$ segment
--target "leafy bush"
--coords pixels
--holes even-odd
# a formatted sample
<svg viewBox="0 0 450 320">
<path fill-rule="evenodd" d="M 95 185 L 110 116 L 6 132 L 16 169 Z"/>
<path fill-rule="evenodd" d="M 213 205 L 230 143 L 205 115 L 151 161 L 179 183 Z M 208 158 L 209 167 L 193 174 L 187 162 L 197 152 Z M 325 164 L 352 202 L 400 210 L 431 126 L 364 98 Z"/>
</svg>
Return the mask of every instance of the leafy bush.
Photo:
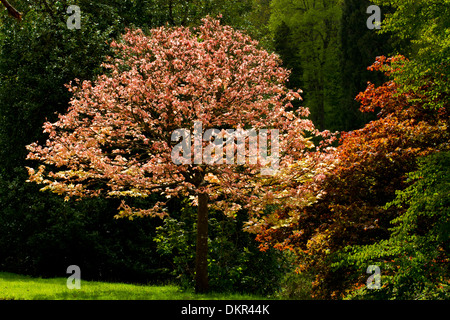
<svg viewBox="0 0 450 320">
<path fill-rule="evenodd" d="M 347 248 L 346 252 L 334 266 L 339 267 L 352 265 L 356 270 L 361 270 L 372 264 L 379 265 L 381 271 L 382 287 L 377 290 L 369 290 L 360 282 L 352 292 L 346 298 L 358 299 L 450 299 L 450 270 L 449 266 L 450 248 L 450 152 L 439 152 L 420 159 L 418 170 L 408 174 L 408 180 L 412 184 L 402 191 L 398 191 L 395 200 L 387 204 L 386 207 L 406 207 L 406 211 L 392 221 L 393 226 L 390 238 L 368 246 L 358 246 Z"/>
<path fill-rule="evenodd" d="M 309 300 L 313 299 L 312 284 L 314 280 L 314 276 L 312 273 L 302 272 L 298 272 L 298 270 L 292 270 L 285 274 L 280 284 L 280 290 L 276 293 L 276 297 L 281 299 L 298 300 Z M 296 257 L 293 255 L 287 254 L 287 259 L 292 262 L 290 264 L 295 264 Z"/>
<path fill-rule="evenodd" d="M 27 152 L 25 146 L 35 140 L 43 141 L 42 124 L 46 118 L 50 121 L 56 120 L 55 111 L 62 112 L 67 109 L 71 94 L 64 85 L 75 79 L 90 79 L 102 71 L 100 65 L 105 55 L 110 54 L 108 42 L 125 27 L 115 12 L 119 11 L 96 2 L 90 5 L 87 1 L 75 1 L 70 4 L 79 4 L 82 8 L 82 29 L 72 31 L 66 27 L 67 3 L 59 1 L 49 3 L 47 8 L 40 3 L 25 1 L 14 1 L 18 10 L 24 13 L 23 19 L 20 23 L 8 17 L 3 18 L 0 27 L 0 246 L 0 269 L 40 276 L 63 276 L 70 264 L 79 264 L 84 279 L 139 281 L 164 277 L 151 237 L 158 222 L 150 219 L 138 222 L 118 221 L 112 219 L 119 204 L 111 200 L 91 200 L 79 202 L 64 202 L 62 198 L 52 194 L 39 192 L 39 187 L 26 184 L 27 175 L 24 166 L 31 164 L 25 160 Z"/>
<path fill-rule="evenodd" d="M 242 230 L 244 218 L 232 219 L 227 217 L 220 212 L 212 211 L 209 218 L 209 238 L 208 242 L 209 248 L 208 262 L 209 284 L 212 291 L 223 292 L 237 292 L 268 295 L 277 291 L 280 287 L 282 279 L 287 269 L 287 261 L 284 254 L 274 249 L 269 250 L 263 253 L 258 248 L 258 243 L 247 233 Z M 157 235 L 154 240 L 157 244 L 158 252 L 167 259 L 172 266 L 172 275 L 176 277 L 181 285 L 186 289 L 194 287 L 196 227 L 196 210 L 185 203 L 179 213 L 171 213 L 170 217 L 165 218 L 163 225 L 157 228 Z"/>
<path fill-rule="evenodd" d="M 152 239 L 156 227 L 162 222 L 158 219 L 142 219 L 134 221 L 113 219 L 118 203 L 113 200 L 92 199 L 78 202 L 72 201 L 64 202 L 62 198 L 48 192 L 39 192 L 37 186 L 23 183 L 26 173 L 17 170 L 17 178 L 13 180 L 0 180 L 0 247 L 0 270 L 45 277 L 65 276 L 67 267 L 73 264 L 80 266 L 83 279 L 142 282 L 168 279 L 167 266 L 161 264 Z"/>
</svg>

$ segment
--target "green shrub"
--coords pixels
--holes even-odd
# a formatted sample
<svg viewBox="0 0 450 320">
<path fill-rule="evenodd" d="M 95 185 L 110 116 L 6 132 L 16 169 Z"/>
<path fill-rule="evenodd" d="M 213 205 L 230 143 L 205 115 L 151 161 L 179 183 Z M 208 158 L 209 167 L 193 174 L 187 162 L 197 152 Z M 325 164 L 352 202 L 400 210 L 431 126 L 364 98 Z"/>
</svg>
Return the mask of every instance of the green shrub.
<svg viewBox="0 0 450 320">
<path fill-rule="evenodd" d="M 417 171 L 408 174 L 410 185 L 405 189 L 396 193 L 396 199 L 385 206 L 388 207 L 396 206 L 406 208 L 405 212 L 392 221 L 393 226 L 390 238 L 368 246 L 357 246 L 348 248 L 337 257 L 333 267 L 337 270 L 350 266 L 358 276 L 354 279 L 360 283 L 357 289 L 349 292 L 348 299 L 450 299 L 450 293 L 450 177 L 450 152 L 439 152 L 419 160 Z M 376 290 L 368 290 L 363 281 L 370 276 L 364 273 L 368 265 L 379 265 L 381 272 L 381 288 Z"/>
<path fill-rule="evenodd" d="M 161 264 L 155 245 L 152 240 L 157 226 L 161 224 L 161 220 L 157 219 L 145 218 L 133 221 L 113 218 L 117 211 L 118 201 L 109 199 L 90 199 L 83 201 L 64 201 L 62 197 L 46 192 L 39 192 L 36 185 L 25 183 L 24 172 L 17 172 L 17 178 L 12 180 L 4 180 L 0 178 L 0 256 L 0 270 L 45 277 L 65 276 L 67 267 L 73 264 L 80 266 L 83 279 L 146 282 L 152 280 L 163 280 L 168 278 L 168 266 Z"/>
<path fill-rule="evenodd" d="M 283 253 L 273 249 L 263 253 L 258 248 L 258 243 L 247 233 L 242 230 L 244 215 L 239 215 L 237 220 L 225 217 L 221 212 L 211 211 L 209 217 L 209 251 L 208 262 L 209 282 L 210 290 L 218 292 L 236 292 L 267 295 L 272 294 L 280 288 L 281 281 L 287 269 L 286 260 Z M 194 284 L 196 225 L 196 208 L 189 207 L 185 202 L 179 213 L 172 213 L 170 217 L 165 218 L 163 225 L 157 228 L 157 235 L 154 240 L 157 244 L 158 252 L 172 264 L 172 273 L 184 288 L 192 288 Z"/>
</svg>

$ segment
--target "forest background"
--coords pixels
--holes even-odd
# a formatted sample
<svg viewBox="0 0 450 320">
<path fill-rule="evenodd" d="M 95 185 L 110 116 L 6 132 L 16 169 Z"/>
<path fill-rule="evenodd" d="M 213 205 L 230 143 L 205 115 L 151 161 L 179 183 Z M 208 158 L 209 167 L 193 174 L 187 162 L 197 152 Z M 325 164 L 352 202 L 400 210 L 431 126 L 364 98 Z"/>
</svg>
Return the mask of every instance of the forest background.
<svg viewBox="0 0 450 320">
<path fill-rule="evenodd" d="M 417 1 L 313 0 L 214 0 L 38 1 L 16 0 L 10 2 L 22 15 L 20 22 L 3 11 L 0 20 L 0 270 L 45 277 L 64 276 L 69 265 L 80 265 L 84 279 L 141 283 L 173 281 L 186 288 L 193 287 L 195 254 L 195 211 L 184 198 L 170 202 L 168 218 L 114 219 L 120 199 L 90 199 L 76 202 L 48 192 L 39 192 L 40 187 L 27 182 L 27 144 L 45 139 L 41 126 L 46 120 L 53 121 L 67 109 L 71 94 L 64 85 L 75 79 L 92 80 L 104 72 L 100 64 L 112 53 L 109 43 L 130 28 L 140 28 L 146 31 L 159 26 L 196 26 L 205 15 L 221 16 L 222 23 L 247 32 L 267 50 L 279 54 L 285 67 L 291 70 L 290 87 L 303 89 L 301 106 L 310 108 L 310 118 L 319 130 L 339 131 L 338 153 L 341 161 L 321 186 L 328 196 L 318 201 L 281 226 L 271 220 L 253 233 L 245 232 L 245 212 L 233 220 L 218 212 L 210 212 L 208 269 L 211 290 L 276 295 L 287 298 L 399 298 L 449 299 L 449 211 L 448 100 L 450 5 L 448 0 Z M 381 289 L 369 290 L 366 283 L 368 265 L 380 265 L 383 280 Z M 382 11 L 382 30 L 367 29 L 367 7 L 377 4 Z M 81 7 L 81 28 L 70 30 L 67 26 L 69 4 Z M 156 199 L 134 199 L 142 207 Z M 287 221 L 280 214 L 277 221 Z"/>
</svg>

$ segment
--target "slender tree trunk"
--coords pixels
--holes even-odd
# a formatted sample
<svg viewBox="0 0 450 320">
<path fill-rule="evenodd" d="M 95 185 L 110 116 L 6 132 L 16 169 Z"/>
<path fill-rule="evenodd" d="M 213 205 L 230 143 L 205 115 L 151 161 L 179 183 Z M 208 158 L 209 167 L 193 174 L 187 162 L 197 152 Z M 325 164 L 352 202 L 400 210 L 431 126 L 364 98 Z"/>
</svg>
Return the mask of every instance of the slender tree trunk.
<svg viewBox="0 0 450 320">
<path fill-rule="evenodd" d="M 195 282 L 196 280 L 195 291 L 197 293 L 204 293 L 209 290 L 208 277 L 208 265 L 207 261 L 208 249 L 208 194 L 204 193 L 199 193 L 198 196 L 197 228 L 196 258 L 195 275 Z"/>
<path fill-rule="evenodd" d="M 168 9 L 168 20 L 171 25 L 174 26 L 175 24 L 173 13 L 173 0 L 169 0 Z"/>
</svg>

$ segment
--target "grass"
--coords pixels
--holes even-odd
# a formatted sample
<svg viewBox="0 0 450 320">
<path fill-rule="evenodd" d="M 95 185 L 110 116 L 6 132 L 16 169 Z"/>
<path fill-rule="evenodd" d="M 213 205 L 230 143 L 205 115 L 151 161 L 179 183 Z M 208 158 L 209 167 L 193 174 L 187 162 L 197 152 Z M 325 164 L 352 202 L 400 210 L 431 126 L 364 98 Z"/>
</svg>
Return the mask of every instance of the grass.
<svg viewBox="0 0 450 320">
<path fill-rule="evenodd" d="M 81 289 L 68 289 L 67 284 L 67 278 L 58 278 L 44 279 L 4 272 L 0 272 L 0 300 L 260 300 L 265 299 L 262 297 L 238 294 L 224 294 L 220 293 L 198 294 L 191 292 L 182 290 L 178 287 L 173 285 L 156 286 L 154 285 L 140 285 L 120 283 L 112 283 L 92 281 L 85 281 L 81 280 Z"/>
</svg>

